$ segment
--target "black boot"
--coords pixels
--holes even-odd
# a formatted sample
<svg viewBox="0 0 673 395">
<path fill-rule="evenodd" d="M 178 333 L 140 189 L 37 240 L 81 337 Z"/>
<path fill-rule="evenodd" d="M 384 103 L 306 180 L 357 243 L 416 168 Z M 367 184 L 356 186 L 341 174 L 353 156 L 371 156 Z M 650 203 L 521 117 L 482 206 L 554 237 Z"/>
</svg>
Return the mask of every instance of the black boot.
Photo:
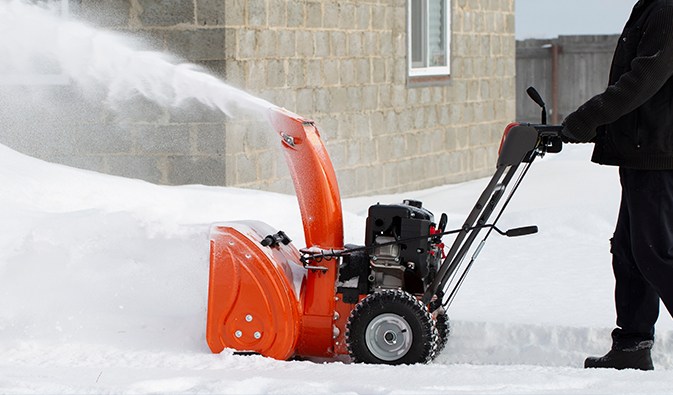
<svg viewBox="0 0 673 395">
<path fill-rule="evenodd" d="M 601 357 L 590 357 L 585 360 L 584 368 L 608 368 L 621 370 L 622 369 L 655 370 L 651 358 L 651 351 L 652 341 L 647 342 L 642 342 L 635 348 L 625 350 L 614 348 L 610 350 L 607 354 Z"/>
</svg>

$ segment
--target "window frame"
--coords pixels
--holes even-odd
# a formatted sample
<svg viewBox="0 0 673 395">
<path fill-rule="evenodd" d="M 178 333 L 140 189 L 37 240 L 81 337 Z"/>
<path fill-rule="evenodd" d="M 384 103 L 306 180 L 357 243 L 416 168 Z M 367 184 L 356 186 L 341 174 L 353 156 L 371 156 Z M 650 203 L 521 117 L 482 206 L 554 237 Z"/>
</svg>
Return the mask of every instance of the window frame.
<svg viewBox="0 0 673 395">
<path fill-rule="evenodd" d="M 413 49 L 412 36 L 413 25 L 412 20 L 412 0 L 407 0 L 407 45 L 408 49 L 407 54 L 408 59 L 407 63 L 408 77 L 449 77 L 451 73 L 451 16 L 452 12 L 451 5 L 451 0 L 439 0 L 444 2 L 444 6 L 446 11 L 442 21 L 445 27 L 443 39 L 445 43 L 446 57 L 446 64 L 442 66 L 416 67 L 413 66 L 412 52 Z M 423 15 L 426 20 L 424 31 L 425 38 L 422 41 L 424 46 L 423 51 L 427 58 L 428 50 L 428 14 L 427 10 L 428 0 L 421 0 L 423 3 Z"/>
</svg>

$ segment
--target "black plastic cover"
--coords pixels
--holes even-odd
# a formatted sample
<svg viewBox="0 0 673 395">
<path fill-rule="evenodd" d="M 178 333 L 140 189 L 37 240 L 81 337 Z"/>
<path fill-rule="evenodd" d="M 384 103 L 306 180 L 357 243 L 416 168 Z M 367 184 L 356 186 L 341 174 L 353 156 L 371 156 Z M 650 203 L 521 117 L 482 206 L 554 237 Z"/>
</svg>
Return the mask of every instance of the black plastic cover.
<svg viewBox="0 0 673 395">
<path fill-rule="evenodd" d="M 430 272 L 430 263 L 436 260 L 431 255 L 433 245 L 429 237 L 421 237 L 430 235 L 430 229 L 434 222 L 434 215 L 425 208 L 420 207 L 420 202 L 413 201 L 414 205 L 405 204 L 389 205 L 378 204 L 370 207 L 367 220 L 365 246 L 373 246 L 377 236 L 386 236 L 400 240 L 400 264 L 406 265 L 410 262 L 414 262 L 413 269 L 406 270 L 416 276 L 422 284 Z M 373 254 L 372 248 L 368 253 Z"/>
</svg>

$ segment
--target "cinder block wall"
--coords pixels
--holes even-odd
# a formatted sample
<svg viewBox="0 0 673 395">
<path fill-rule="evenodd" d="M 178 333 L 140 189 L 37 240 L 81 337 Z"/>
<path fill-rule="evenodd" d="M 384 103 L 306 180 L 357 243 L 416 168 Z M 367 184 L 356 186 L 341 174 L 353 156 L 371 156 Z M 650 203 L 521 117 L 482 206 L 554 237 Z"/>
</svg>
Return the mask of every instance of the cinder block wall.
<svg viewBox="0 0 673 395">
<path fill-rule="evenodd" d="M 131 146 L 126 152 L 109 153 L 102 156 L 101 171 L 124 176 L 141 178 L 152 182 L 168 184 L 189 184 L 228 185 L 225 155 L 227 135 L 225 129 L 227 118 L 221 113 L 194 102 L 185 104 L 180 108 L 159 108 L 141 99 L 137 99 L 123 109 L 122 114 L 127 115 L 131 107 L 151 110 L 131 110 L 135 113 L 129 122 L 124 122 L 124 128 L 130 132 Z M 70 9 L 73 14 L 104 28 L 117 30 L 144 41 L 144 46 L 173 54 L 182 59 L 202 66 L 216 76 L 224 78 L 225 42 L 224 14 L 227 4 L 220 0 L 114 0 L 102 2 L 97 0 L 69 0 Z"/>
<path fill-rule="evenodd" d="M 415 84 L 407 79 L 407 2 L 403 0 L 375 1 L 336 1 L 228 0 L 224 20 L 227 38 L 225 72 L 228 81 L 316 121 L 336 167 L 343 196 L 373 193 L 387 193 L 428 187 L 470 179 L 492 173 L 497 147 L 504 126 L 514 119 L 515 71 L 514 0 L 453 0 L 451 70 L 450 80 L 434 84 Z M 227 128 L 227 179 L 230 184 L 289 192 L 291 185 L 277 151 L 265 145 L 268 139 L 250 138 L 249 130 L 257 130 L 246 122 Z"/>
<path fill-rule="evenodd" d="M 111 111 L 105 104 L 104 96 L 85 101 L 81 94 L 82 87 L 73 85 L 33 86 L 28 89 L 20 86 L 2 85 L 0 89 L 0 123 L 3 127 L 0 142 L 27 154 L 54 162 L 111 174 L 142 179 L 161 184 L 192 184 L 227 185 L 225 153 L 226 148 L 225 115 L 193 102 L 185 104 L 179 109 L 160 107 L 137 96 L 115 104 L 119 111 Z M 166 51 L 203 66 L 216 75 L 224 77 L 225 39 L 225 28 L 217 25 L 222 21 L 226 5 L 224 1 L 162 0 L 68 0 L 69 13 L 102 28 L 118 31 L 129 36 L 129 43 L 139 48 Z M 37 93 L 37 98 L 25 95 L 28 91 Z"/>
<path fill-rule="evenodd" d="M 124 1 L 70 0 L 72 12 L 102 26 L 139 35 L 157 49 L 169 51 L 205 67 L 228 82 L 317 122 L 336 168 L 343 196 L 393 192 L 430 187 L 491 174 L 500 137 L 504 126 L 515 118 L 515 73 L 514 0 L 451 0 L 452 14 L 451 77 L 438 83 L 417 83 L 407 78 L 407 0 L 136 0 Z M 137 117 L 125 125 L 123 143 L 101 144 L 107 148 L 97 151 L 86 146 L 57 157 L 45 153 L 40 156 L 81 167 L 168 184 L 197 183 L 255 188 L 291 193 L 293 188 L 274 134 L 266 124 L 244 116 L 228 121 L 220 114 L 195 105 L 179 111 L 152 108 L 148 103 L 129 103 L 129 107 L 151 107 L 150 118 Z M 113 117 L 101 116 L 103 125 Z"/>
</svg>

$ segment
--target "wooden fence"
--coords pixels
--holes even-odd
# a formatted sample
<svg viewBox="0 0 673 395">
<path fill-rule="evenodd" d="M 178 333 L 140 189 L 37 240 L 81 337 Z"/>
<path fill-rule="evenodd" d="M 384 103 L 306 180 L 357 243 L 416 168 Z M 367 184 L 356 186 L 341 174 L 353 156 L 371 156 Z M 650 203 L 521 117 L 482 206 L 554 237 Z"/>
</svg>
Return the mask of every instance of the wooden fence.
<svg viewBox="0 0 673 395">
<path fill-rule="evenodd" d="M 566 115 L 573 111 L 586 100 L 603 91 L 607 84 L 610 66 L 614 50 L 619 36 L 615 35 L 589 36 L 561 36 L 556 39 L 541 40 L 533 39 L 516 42 L 516 107 L 517 121 L 540 122 L 540 108 L 526 95 L 526 89 L 533 85 L 545 99 L 550 115 L 549 123 L 562 121 Z"/>
</svg>

